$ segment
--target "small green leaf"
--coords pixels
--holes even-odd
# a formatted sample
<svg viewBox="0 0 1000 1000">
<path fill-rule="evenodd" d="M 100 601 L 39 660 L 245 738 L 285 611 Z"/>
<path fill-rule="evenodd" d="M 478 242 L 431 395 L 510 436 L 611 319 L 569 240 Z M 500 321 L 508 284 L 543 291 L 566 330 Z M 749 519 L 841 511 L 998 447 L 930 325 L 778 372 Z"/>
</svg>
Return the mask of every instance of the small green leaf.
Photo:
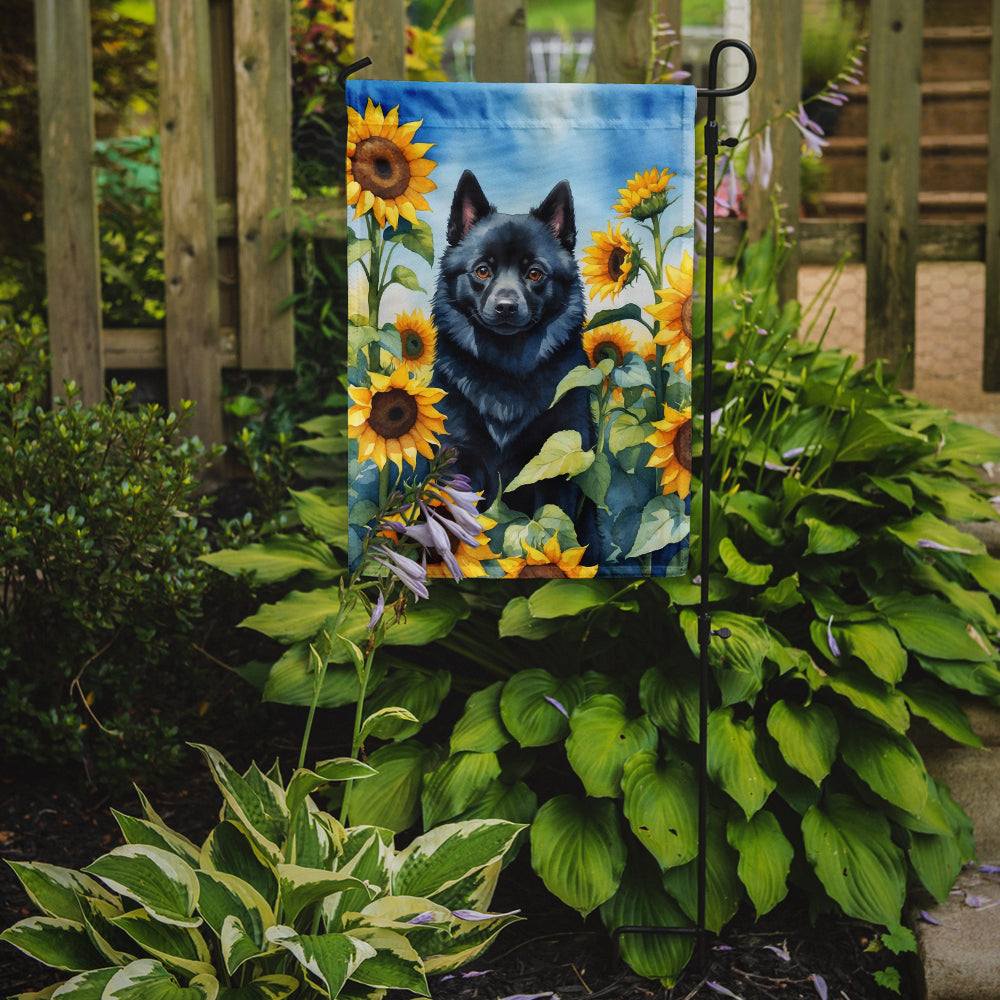
<svg viewBox="0 0 1000 1000">
<path fill-rule="evenodd" d="M 594 461 L 594 450 L 583 450 L 581 434 L 577 431 L 571 430 L 563 430 L 552 434 L 543 445 L 538 455 L 528 461 L 512 482 L 505 487 L 505 492 L 509 492 L 521 486 L 560 476 L 574 476 L 588 469 Z"/>
<path fill-rule="evenodd" d="M 764 586 L 770 577 L 774 567 L 770 564 L 752 564 L 742 557 L 735 545 L 729 537 L 723 537 L 719 543 L 719 554 L 727 568 L 727 576 L 736 582 L 750 586 Z"/>
<path fill-rule="evenodd" d="M 767 726 L 768 731 L 778 744 L 783 758 L 792 767 L 812 780 L 817 787 L 830 772 L 836 757 L 839 733 L 834 714 L 828 707 L 818 702 L 802 705 L 779 699 L 773 705 L 768 715 Z"/>
<path fill-rule="evenodd" d="M 681 542 L 688 538 L 690 532 L 689 519 L 684 502 L 676 493 L 663 496 L 656 496 L 643 507 L 640 522 L 633 545 L 628 554 L 628 558 L 634 558 L 661 550 L 668 545 Z"/>
</svg>

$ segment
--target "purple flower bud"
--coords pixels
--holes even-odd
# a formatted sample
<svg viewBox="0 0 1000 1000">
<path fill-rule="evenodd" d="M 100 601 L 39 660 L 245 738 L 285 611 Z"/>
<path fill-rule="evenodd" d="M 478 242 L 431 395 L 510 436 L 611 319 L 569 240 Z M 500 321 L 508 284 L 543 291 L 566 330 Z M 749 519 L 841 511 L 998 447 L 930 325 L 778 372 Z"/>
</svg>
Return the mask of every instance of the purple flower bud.
<svg viewBox="0 0 1000 1000">
<path fill-rule="evenodd" d="M 388 569 L 417 597 L 427 598 L 429 594 L 426 585 L 426 569 L 414 560 L 401 556 L 383 545 L 371 550 L 372 558 L 378 563 Z"/>
<path fill-rule="evenodd" d="M 817 974 L 813 974 L 811 977 L 815 989 L 821 1000 L 827 1000 L 828 994 L 828 988 L 824 978 Z"/>
<path fill-rule="evenodd" d="M 925 548 L 970 555 L 972 550 L 948 546 L 929 539 L 921 538 L 917 540 L 917 546 L 921 548 Z"/>
<path fill-rule="evenodd" d="M 839 658 L 841 655 L 841 650 L 833 635 L 832 630 L 833 617 L 832 613 L 828 621 L 827 635 L 828 645 L 833 656 Z"/>
<path fill-rule="evenodd" d="M 436 914 L 432 911 L 425 911 L 410 919 L 407 923 L 418 925 L 436 921 Z"/>
<path fill-rule="evenodd" d="M 367 626 L 367 630 L 370 632 L 374 630 L 383 615 L 385 605 L 384 596 L 381 590 L 378 590 L 377 600 Z"/>
<path fill-rule="evenodd" d="M 563 705 L 558 700 L 551 696 L 545 695 L 543 699 L 552 705 L 563 715 L 568 718 L 569 714 Z"/>
</svg>

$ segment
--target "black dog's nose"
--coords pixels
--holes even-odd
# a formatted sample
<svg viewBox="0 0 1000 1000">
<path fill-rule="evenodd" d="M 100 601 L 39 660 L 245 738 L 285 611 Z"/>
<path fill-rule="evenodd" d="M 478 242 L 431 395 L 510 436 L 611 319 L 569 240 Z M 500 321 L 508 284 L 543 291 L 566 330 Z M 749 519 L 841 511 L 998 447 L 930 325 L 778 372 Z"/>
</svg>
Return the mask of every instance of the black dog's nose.
<svg viewBox="0 0 1000 1000">
<path fill-rule="evenodd" d="M 496 302 L 495 307 L 495 311 L 499 319 L 509 319 L 515 317 L 518 311 L 518 305 L 516 300 L 501 300 Z"/>
</svg>

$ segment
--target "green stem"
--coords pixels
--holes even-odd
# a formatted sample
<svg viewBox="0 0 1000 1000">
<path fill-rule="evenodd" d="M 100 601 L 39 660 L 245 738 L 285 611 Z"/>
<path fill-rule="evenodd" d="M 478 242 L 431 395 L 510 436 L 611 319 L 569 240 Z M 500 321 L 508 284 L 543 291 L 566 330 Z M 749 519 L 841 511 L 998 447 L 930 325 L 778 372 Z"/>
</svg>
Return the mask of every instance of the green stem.
<svg viewBox="0 0 1000 1000">
<path fill-rule="evenodd" d="M 352 736 L 351 757 L 358 759 L 363 744 L 362 729 L 364 718 L 364 706 L 369 678 L 375 651 L 375 644 L 371 643 L 365 659 L 364 665 L 359 683 L 359 693 L 356 706 Z M 348 821 L 349 807 L 353 782 L 348 781 L 345 786 L 340 815 L 340 823 L 346 827 Z"/>
</svg>

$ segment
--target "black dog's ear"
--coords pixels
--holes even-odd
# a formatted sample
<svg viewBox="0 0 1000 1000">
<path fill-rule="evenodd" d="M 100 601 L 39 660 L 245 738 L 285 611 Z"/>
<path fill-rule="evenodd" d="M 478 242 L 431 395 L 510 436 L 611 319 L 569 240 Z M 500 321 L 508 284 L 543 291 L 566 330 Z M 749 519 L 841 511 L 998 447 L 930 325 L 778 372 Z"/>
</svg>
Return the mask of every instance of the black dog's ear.
<svg viewBox="0 0 1000 1000">
<path fill-rule="evenodd" d="M 452 204 L 447 230 L 447 238 L 449 245 L 455 246 L 466 236 L 474 224 L 495 211 L 495 207 L 488 202 L 474 174 L 469 170 L 465 170 L 457 185 Z"/>
<path fill-rule="evenodd" d="M 538 208 L 530 213 L 551 228 L 553 234 L 568 252 L 574 252 L 576 234 L 573 201 L 569 182 L 563 179 L 552 190 Z"/>
</svg>

